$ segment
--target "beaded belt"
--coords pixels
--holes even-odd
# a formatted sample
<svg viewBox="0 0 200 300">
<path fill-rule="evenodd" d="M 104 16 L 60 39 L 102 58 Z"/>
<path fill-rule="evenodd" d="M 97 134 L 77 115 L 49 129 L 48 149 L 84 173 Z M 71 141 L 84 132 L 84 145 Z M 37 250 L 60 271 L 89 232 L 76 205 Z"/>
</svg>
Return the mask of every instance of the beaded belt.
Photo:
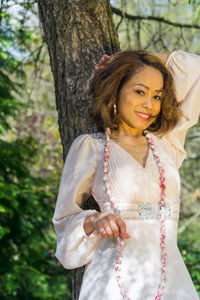
<svg viewBox="0 0 200 300">
<path fill-rule="evenodd" d="M 115 200 L 118 204 L 118 208 L 120 212 L 121 217 L 126 220 L 147 220 L 160 219 L 161 215 L 161 203 L 149 202 L 125 201 L 120 201 L 115 199 Z M 170 220 L 177 221 L 177 223 L 179 219 L 180 205 L 181 199 L 174 201 L 166 201 L 166 205 L 164 208 L 164 217 L 166 220 Z M 106 202 L 108 201 L 101 200 L 99 203 Z"/>
</svg>

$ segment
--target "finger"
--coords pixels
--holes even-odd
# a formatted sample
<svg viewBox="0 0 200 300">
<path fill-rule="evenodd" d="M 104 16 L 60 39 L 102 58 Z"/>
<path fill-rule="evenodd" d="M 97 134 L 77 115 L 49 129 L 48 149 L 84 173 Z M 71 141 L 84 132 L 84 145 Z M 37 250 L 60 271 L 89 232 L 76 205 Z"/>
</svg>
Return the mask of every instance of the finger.
<svg viewBox="0 0 200 300">
<path fill-rule="evenodd" d="M 103 60 L 105 60 L 109 58 L 111 56 L 109 56 L 105 54 L 101 57 L 100 61 Z"/>
<path fill-rule="evenodd" d="M 109 60 L 110 56 L 106 55 L 103 55 L 99 62 L 99 65 L 103 64 L 106 60 Z"/>
<path fill-rule="evenodd" d="M 127 238 L 126 225 L 124 221 L 120 218 L 118 218 L 117 221 L 117 223 L 119 227 L 120 234 L 119 234 L 122 239 L 126 239 Z"/>
<path fill-rule="evenodd" d="M 106 224 L 105 226 L 104 224 L 104 228 L 109 238 L 113 238 L 114 236 L 114 234 L 112 228 L 111 229 L 110 224 Z"/>
<path fill-rule="evenodd" d="M 102 227 L 100 227 L 98 231 L 102 237 L 107 238 L 108 236 L 106 230 Z"/>
<path fill-rule="evenodd" d="M 106 55 L 105 54 L 102 58 L 103 61 L 109 60 L 110 56 Z"/>
<path fill-rule="evenodd" d="M 104 218 L 106 218 L 108 217 L 103 215 L 105 214 L 102 214 L 99 219 L 99 220 L 96 221 L 95 227 L 97 230 L 102 236 L 102 237 L 106 238 L 110 237 L 111 234 L 112 236 L 112 232 L 110 228 L 108 228 L 109 226 L 108 221 Z"/>
<path fill-rule="evenodd" d="M 101 70 L 104 69 L 104 66 L 95 66 L 96 73 L 97 72 Z"/>
<path fill-rule="evenodd" d="M 116 220 L 111 220 L 110 222 L 110 226 L 112 230 L 113 234 L 113 237 L 116 237 L 114 238 L 119 237 L 120 231 L 118 225 L 116 224 Z"/>
</svg>

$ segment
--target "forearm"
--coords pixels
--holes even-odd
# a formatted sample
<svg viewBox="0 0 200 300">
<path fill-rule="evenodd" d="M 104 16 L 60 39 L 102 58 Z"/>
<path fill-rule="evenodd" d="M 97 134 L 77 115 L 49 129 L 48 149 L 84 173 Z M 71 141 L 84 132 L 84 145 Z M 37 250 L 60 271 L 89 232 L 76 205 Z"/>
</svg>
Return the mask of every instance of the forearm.
<svg viewBox="0 0 200 300">
<path fill-rule="evenodd" d="M 163 64 L 165 64 L 169 55 L 168 53 L 156 53 L 152 52 L 151 54 L 155 56 L 160 59 Z"/>
</svg>

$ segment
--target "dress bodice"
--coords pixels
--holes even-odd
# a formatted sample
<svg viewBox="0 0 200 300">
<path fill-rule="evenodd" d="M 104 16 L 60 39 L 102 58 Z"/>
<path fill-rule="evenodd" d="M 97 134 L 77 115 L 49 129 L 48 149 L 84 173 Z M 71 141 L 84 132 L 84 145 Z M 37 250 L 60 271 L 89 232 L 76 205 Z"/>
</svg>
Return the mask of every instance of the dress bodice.
<svg viewBox="0 0 200 300">
<path fill-rule="evenodd" d="M 153 219 L 159 219 L 161 208 L 160 203 L 160 184 L 158 168 L 155 161 L 151 150 L 149 148 L 146 163 L 144 168 L 127 152 L 115 142 L 111 141 L 110 143 L 109 176 L 109 183 L 111 188 L 112 196 L 117 203 L 122 216 L 125 220 L 136 219 L 146 220 Z M 166 171 L 166 193 L 167 197 L 166 202 L 165 213 L 166 219 L 178 221 L 179 216 L 180 204 L 179 193 L 180 195 L 180 177 L 175 163 L 172 156 L 166 151 L 164 143 L 158 139 L 155 135 L 151 134 L 155 142 L 158 149 L 161 162 Z M 99 205 L 102 211 L 106 211 L 111 210 L 109 200 L 107 196 L 103 180 L 103 154 L 105 139 L 103 134 L 99 133 L 91 135 L 98 153 L 97 169 L 92 189 L 92 194 Z"/>
</svg>

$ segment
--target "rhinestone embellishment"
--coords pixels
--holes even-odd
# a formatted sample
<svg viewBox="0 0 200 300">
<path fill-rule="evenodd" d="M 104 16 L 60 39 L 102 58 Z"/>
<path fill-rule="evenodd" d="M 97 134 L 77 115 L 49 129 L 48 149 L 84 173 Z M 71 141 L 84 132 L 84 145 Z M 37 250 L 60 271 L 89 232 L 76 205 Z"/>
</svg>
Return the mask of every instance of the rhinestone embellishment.
<svg viewBox="0 0 200 300">
<path fill-rule="evenodd" d="M 138 213 L 142 220 L 143 219 L 160 219 L 161 217 L 162 205 L 161 207 L 160 203 L 139 203 L 138 208 Z M 170 208 L 169 206 L 164 208 L 164 215 L 165 219 L 169 219 L 171 216 L 171 206 Z"/>
</svg>

